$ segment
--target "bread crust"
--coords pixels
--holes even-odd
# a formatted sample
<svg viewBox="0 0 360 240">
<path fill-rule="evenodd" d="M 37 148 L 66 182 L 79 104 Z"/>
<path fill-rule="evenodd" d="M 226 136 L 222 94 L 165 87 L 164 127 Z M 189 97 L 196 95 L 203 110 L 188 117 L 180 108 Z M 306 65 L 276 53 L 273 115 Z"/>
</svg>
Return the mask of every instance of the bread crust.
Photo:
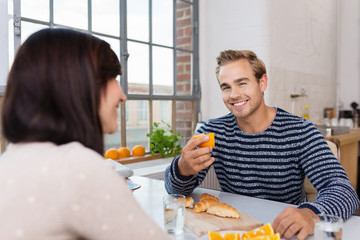
<svg viewBox="0 0 360 240">
<path fill-rule="evenodd" d="M 209 198 L 205 198 L 207 199 L 203 199 L 194 206 L 194 212 L 197 213 L 206 211 L 207 209 L 213 205 L 220 203 L 218 199 Z"/>
<path fill-rule="evenodd" d="M 210 206 L 207 210 L 207 213 L 221 217 L 240 218 L 240 214 L 236 209 L 229 205 L 225 203 L 221 203 L 214 205 Z"/>
<path fill-rule="evenodd" d="M 203 193 L 200 197 L 200 201 L 202 201 L 204 199 L 211 198 L 219 201 L 220 200 L 216 197 L 212 195 L 205 193 Z"/>
<path fill-rule="evenodd" d="M 185 201 L 185 207 L 188 208 L 192 208 L 190 209 L 194 208 L 194 199 L 190 196 L 186 198 Z"/>
</svg>

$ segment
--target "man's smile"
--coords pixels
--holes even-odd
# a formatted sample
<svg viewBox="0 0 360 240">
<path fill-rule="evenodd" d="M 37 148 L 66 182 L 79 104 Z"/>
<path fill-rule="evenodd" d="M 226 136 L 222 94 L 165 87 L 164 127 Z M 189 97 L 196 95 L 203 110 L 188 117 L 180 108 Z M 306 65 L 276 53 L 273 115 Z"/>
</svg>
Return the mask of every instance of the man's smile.
<svg viewBox="0 0 360 240">
<path fill-rule="evenodd" d="M 231 103 L 233 106 L 238 107 L 244 105 L 246 103 L 247 103 L 248 100 L 244 100 L 246 101 L 235 102 L 237 103 Z"/>
</svg>

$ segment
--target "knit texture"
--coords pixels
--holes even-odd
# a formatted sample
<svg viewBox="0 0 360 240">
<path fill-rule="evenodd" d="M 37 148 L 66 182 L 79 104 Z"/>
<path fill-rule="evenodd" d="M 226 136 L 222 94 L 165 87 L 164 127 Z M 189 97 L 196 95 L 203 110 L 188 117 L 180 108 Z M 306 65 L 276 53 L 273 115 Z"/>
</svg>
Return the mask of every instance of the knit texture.
<svg viewBox="0 0 360 240">
<path fill-rule="evenodd" d="M 359 200 L 355 191 L 339 161 L 335 158 L 322 135 L 311 122 L 289 113 L 277 107 L 277 112 L 272 124 L 264 131 L 257 133 L 246 133 L 240 129 L 233 114 L 231 113 L 219 118 L 210 120 L 199 129 L 198 133 L 215 132 L 215 147 L 211 155 L 216 159 L 213 165 L 222 191 L 234 193 L 265 199 L 274 200 L 297 205 L 301 208 L 308 207 L 316 213 L 329 213 L 338 215 L 345 219 L 349 218 L 358 208 Z M 185 177 L 181 176 L 177 168 L 179 157 L 176 157 L 165 172 L 165 187 L 169 193 L 179 193 L 188 195 L 203 181 L 209 168 L 204 169 L 196 175 Z M 307 202 L 304 186 L 305 174 L 319 192 L 315 202 Z"/>
</svg>

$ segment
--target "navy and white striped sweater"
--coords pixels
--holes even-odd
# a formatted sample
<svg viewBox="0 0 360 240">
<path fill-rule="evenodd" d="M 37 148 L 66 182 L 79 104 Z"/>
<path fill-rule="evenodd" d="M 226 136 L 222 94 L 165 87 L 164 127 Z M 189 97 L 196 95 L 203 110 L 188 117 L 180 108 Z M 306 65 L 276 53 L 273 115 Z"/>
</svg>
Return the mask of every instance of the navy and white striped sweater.
<svg viewBox="0 0 360 240">
<path fill-rule="evenodd" d="M 254 197 L 279 201 L 297 205 L 301 208 L 309 208 L 316 213 L 331 213 L 347 219 L 358 209 L 359 199 L 342 166 L 332 153 L 325 140 L 321 134 L 311 122 L 291 114 L 277 107 L 277 112 L 273 122 L 266 130 L 258 133 L 246 133 L 240 129 L 232 113 L 219 118 L 210 120 L 199 129 L 198 133 L 215 132 L 215 147 L 211 155 L 215 158 L 213 165 L 222 191 L 240 194 Z M 196 175 L 184 177 L 179 174 L 177 166 L 179 155 L 165 171 L 165 188 L 170 193 L 180 193 L 188 196 L 205 178 L 208 168 L 203 170 Z M 303 183 L 306 174 L 318 192 L 318 196 L 314 202 L 307 202 Z"/>
</svg>

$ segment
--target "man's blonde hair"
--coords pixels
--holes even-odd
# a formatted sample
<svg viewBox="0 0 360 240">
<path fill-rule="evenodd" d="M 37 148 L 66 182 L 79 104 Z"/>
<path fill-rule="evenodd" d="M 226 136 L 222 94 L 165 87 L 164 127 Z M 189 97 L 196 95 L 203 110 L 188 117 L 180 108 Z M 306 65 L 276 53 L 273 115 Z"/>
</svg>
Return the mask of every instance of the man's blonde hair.
<svg viewBox="0 0 360 240">
<path fill-rule="evenodd" d="M 265 73 L 266 75 L 266 69 L 265 65 L 262 60 L 260 60 L 254 52 L 247 50 L 226 50 L 221 52 L 219 56 L 216 58 L 217 62 L 216 72 L 216 76 L 219 82 L 219 75 L 220 67 L 227 64 L 228 63 L 236 61 L 242 59 L 247 59 L 250 64 L 256 78 L 258 82 Z"/>
</svg>

